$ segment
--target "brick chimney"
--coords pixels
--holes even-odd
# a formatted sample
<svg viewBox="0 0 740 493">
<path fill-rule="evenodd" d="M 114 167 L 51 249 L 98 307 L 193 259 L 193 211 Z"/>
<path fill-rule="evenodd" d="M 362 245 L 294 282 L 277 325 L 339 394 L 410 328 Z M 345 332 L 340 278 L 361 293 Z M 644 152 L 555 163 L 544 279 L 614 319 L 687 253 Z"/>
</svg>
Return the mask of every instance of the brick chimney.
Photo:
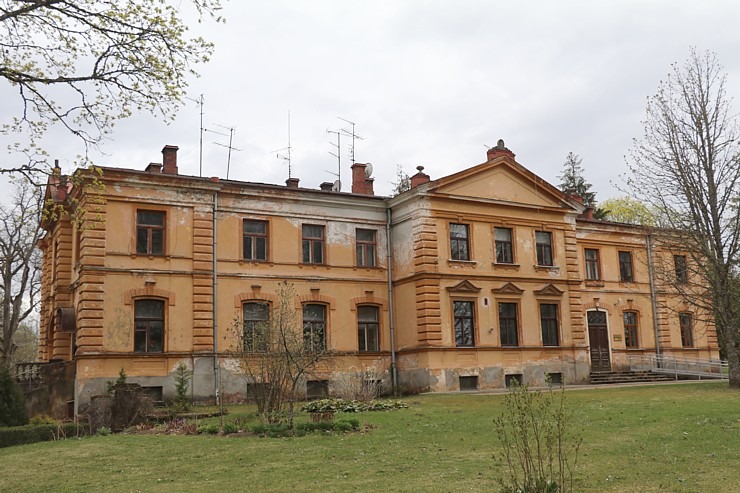
<svg viewBox="0 0 740 493">
<path fill-rule="evenodd" d="M 568 197 L 569 198 L 574 201 L 582 205 L 583 203 L 583 197 L 577 194 L 569 194 Z"/>
<path fill-rule="evenodd" d="M 426 183 L 430 182 L 430 176 L 424 173 L 423 174 L 424 166 L 417 166 L 417 172 L 415 175 L 411 176 L 410 180 L 411 188 L 415 188 L 420 185 Z"/>
<path fill-rule="evenodd" d="M 291 177 L 286 180 L 286 186 L 289 188 L 298 188 L 299 182 L 299 178 L 297 178 Z"/>
<path fill-rule="evenodd" d="M 145 169 L 146 172 L 153 173 L 161 173 L 162 164 L 158 163 L 150 163 Z"/>
<path fill-rule="evenodd" d="M 496 146 L 487 150 L 487 156 L 488 162 L 498 157 L 503 156 L 507 156 L 514 160 L 515 154 L 505 146 L 503 139 L 499 139 Z"/>
<path fill-rule="evenodd" d="M 593 207 L 587 207 L 582 214 L 581 214 L 577 217 L 589 220 L 593 220 L 594 218 L 593 211 Z"/>
<path fill-rule="evenodd" d="M 176 146 L 166 145 L 162 150 L 163 158 L 162 173 L 167 174 L 171 174 L 178 175 L 177 156 L 177 152 L 179 148 Z"/>
<path fill-rule="evenodd" d="M 370 195 L 374 195 L 373 185 L 374 179 L 366 176 L 366 172 L 367 164 L 360 163 L 356 163 L 351 166 L 352 174 L 352 185 L 351 192 L 357 194 Z"/>
</svg>

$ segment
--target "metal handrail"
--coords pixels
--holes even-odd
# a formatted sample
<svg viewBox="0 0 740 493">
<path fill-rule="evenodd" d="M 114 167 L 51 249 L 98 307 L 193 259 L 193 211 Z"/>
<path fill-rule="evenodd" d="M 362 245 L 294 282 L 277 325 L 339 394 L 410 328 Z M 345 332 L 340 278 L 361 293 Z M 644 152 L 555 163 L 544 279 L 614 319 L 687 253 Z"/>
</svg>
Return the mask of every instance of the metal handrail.
<svg viewBox="0 0 740 493">
<path fill-rule="evenodd" d="M 662 354 L 658 355 L 651 354 L 638 356 L 634 355 L 629 356 L 630 369 L 634 370 L 651 371 L 657 373 L 672 374 L 678 379 L 678 375 L 685 376 L 697 376 L 700 378 L 723 379 L 729 379 L 729 366 L 726 360 L 688 358 Z"/>
</svg>

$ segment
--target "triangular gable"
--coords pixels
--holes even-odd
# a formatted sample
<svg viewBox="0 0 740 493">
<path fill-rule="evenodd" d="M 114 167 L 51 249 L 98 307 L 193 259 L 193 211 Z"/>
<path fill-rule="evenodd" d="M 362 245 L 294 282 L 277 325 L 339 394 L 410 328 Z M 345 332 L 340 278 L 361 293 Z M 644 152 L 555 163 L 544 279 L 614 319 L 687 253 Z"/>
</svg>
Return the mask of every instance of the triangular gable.
<svg viewBox="0 0 740 493">
<path fill-rule="evenodd" d="M 456 285 L 451 287 L 447 287 L 447 290 L 450 292 L 476 293 L 477 293 L 482 289 L 477 287 L 467 280 L 464 280 Z"/>
<path fill-rule="evenodd" d="M 495 200 L 539 207 L 571 210 L 578 213 L 582 212 L 583 207 L 556 188 L 518 163 L 508 156 L 500 156 L 489 161 L 437 180 L 430 184 L 429 192 L 443 195 L 473 197 L 491 200 Z"/>
<path fill-rule="evenodd" d="M 525 291 L 512 283 L 508 282 L 500 287 L 492 289 L 492 292 L 496 294 L 508 294 L 519 295 Z"/>
<path fill-rule="evenodd" d="M 534 291 L 535 294 L 541 296 L 561 296 L 565 292 L 553 285 L 554 284 L 549 283 L 542 288 Z"/>
</svg>

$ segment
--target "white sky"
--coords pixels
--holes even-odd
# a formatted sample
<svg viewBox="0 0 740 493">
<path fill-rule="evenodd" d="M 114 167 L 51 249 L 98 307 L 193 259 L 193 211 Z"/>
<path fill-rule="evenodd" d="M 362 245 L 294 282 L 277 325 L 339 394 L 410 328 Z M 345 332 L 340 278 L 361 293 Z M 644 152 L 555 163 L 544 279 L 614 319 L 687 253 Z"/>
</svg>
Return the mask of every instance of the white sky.
<svg viewBox="0 0 740 493">
<path fill-rule="evenodd" d="M 356 161 L 373 163 L 376 195 L 390 193 L 399 163 L 411 175 L 419 164 L 434 179 L 485 161 L 485 149 L 502 137 L 519 162 L 554 185 L 569 150 L 582 156 L 586 179 L 593 184 L 599 201 L 621 194 L 614 186 L 626 170 L 625 158 L 634 138 L 640 136 L 647 97 L 653 94 L 673 62 L 684 62 L 691 46 L 716 52 L 729 75 L 728 94 L 740 95 L 740 1 L 626 0 L 582 1 L 422 1 L 282 0 L 260 1 L 231 0 L 225 6 L 226 25 L 194 25 L 217 46 L 212 62 L 199 68 L 202 78 L 192 80 L 190 97 L 205 96 L 204 127 L 224 133 L 220 125 L 236 127 L 230 179 L 284 184 L 288 166 L 273 151 L 288 146 L 287 115 L 290 110 L 294 174 L 303 186 L 316 189 L 321 182 L 333 180 L 337 165 L 329 142 L 337 139 L 325 131 L 350 127 L 337 116 L 356 122 L 356 132 L 366 139 L 356 142 Z M 142 169 L 150 162 L 161 162 L 161 148 L 166 144 L 179 146 L 180 173 L 198 175 L 199 108 L 189 102 L 170 126 L 151 116 L 138 116 L 118 125 L 111 140 L 102 147 L 106 155 L 92 154 L 96 164 Z M 205 133 L 203 176 L 226 176 L 226 150 L 212 142 L 227 143 L 228 137 Z M 68 168 L 82 149 L 68 136 L 50 139 L 49 154 Z M 342 138 L 343 191 L 349 191 L 349 138 Z M 8 93 L 0 82 L 0 95 Z"/>
</svg>

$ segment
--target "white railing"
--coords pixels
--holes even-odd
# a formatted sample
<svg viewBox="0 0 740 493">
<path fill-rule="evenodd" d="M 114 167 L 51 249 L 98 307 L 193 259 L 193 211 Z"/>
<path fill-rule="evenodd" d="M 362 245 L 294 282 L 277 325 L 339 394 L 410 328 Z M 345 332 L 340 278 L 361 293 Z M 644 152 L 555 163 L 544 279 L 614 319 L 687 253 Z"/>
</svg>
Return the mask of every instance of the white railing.
<svg viewBox="0 0 740 493">
<path fill-rule="evenodd" d="M 728 362 L 725 360 L 701 359 L 677 357 L 670 355 L 653 355 L 629 356 L 630 369 L 638 371 L 648 371 L 673 375 L 678 379 L 679 376 L 692 376 L 700 378 L 723 379 L 729 379 Z"/>
</svg>

